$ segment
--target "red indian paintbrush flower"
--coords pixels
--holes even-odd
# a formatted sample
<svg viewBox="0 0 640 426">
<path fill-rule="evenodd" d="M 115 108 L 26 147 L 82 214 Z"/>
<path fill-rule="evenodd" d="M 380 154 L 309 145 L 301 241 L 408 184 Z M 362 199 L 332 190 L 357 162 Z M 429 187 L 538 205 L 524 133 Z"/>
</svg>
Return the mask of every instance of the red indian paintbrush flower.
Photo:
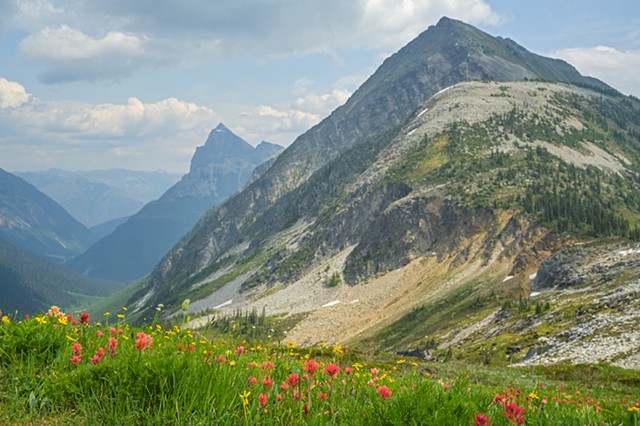
<svg viewBox="0 0 640 426">
<path fill-rule="evenodd" d="M 83 324 L 88 324 L 90 323 L 90 319 L 88 313 L 83 311 L 80 317 L 80 323 Z"/>
<path fill-rule="evenodd" d="M 474 426 L 490 426 L 490 418 L 484 415 L 479 413 L 475 413 L 474 416 Z"/>
<path fill-rule="evenodd" d="M 315 359 L 312 359 L 308 361 L 305 361 L 304 367 L 304 371 L 308 373 L 312 376 L 313 376 L 320 367 L 320 364 L 315 361 Z"/>
<path fill-rule="evenodd" d="M 150 348 L 153 344 L 153 337 L 144 333 L 145 332 L 140 332 L 137 334 L 137 338 L 135 344 L 136 348 L 141 351 L 145 349 Z"/>
<path fill-rule="evenodd" d="M 383 399 L 385 400 L 389 399 L 392 395 L 392 392 L 385 386 L 380 386 L 377 391 L 379 396 Z"/>
<path fill-rule="evenodd" d="M 333 363 L 329 363 L 323 370 L 323 372 L 333 378 L 340 372 L 340 367 Z"/>
<path fill-rule="evenodd" d="M 502 412 L 502 415 L 512 421 L 519 426 L 525 421 L 523 414 L 525 414 L 526 410 L 525 408 L 518 406 L 516 403 L 510 402 L 504 405 L 505 411 Z"/>
<path fill-rule="evenodd" d="M 261 407 L 264 407 L 266 404 L 268 399 L 267 395 L 261 393 L 258 397 L 258 401 Z"/>
</svg>

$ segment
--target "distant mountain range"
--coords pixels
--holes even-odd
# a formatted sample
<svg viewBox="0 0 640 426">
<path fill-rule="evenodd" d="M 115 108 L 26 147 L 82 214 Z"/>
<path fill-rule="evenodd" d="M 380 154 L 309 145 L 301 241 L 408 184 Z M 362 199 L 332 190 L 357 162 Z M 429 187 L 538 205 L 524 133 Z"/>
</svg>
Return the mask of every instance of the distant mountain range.
<svg viewBox="0 0 640 426">
<path fill-rule="evenodd" d="M 10 173 L 0 169 L 0 238 L 14 245 L 45 259 L 58 263 L 62 262 L 84 251 L 96 241 L 94 235 L 83 225 L 75 219 L 57 203 L 21 178 Z"/>
<path fill-rule="evenodd" d="M 148 273 L 160 260 L 193 226 L 208 209 L 218 204 L 244 186 L 251 177 L 256 167 L 280 151 L 282 147 L 264 141 L 255 148 L 221 124 L 212 130 L 204 146 L 197 148 L 192 160 L 190 170 L 181 180 L 165 192 L 158 200 L 151 202 L 84 253 L 68 263 L 71 268 L 89 276 L 125 282 L 137 279 Z"/>
<path fill-rule="evenodd" d="M 68 171 L 57 169 L 51 169 L 44 171 L 19 172 L 15 174 L 21 177 L 50 197 L 67 210 L 74 218 L 90 228 L 110 221 L 133 215 L 137 212 L 147 203 L 160 197 L 165 191 L 179 180 L 179 174 L 170 174 L 162 171 L 152 172 L 117 169 L 85 171 Z"/>
</svg>

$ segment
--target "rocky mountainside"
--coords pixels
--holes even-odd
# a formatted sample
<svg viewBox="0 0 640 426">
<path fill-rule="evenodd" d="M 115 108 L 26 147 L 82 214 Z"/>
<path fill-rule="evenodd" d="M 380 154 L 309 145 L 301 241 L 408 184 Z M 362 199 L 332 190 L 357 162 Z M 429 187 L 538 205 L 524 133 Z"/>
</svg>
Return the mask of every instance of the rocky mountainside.
<svg viewBox="0 0 640 426">
<path fill-rule="evenodd" d="M 45 259 L 59 263 L 85 250 L 96 240 L 88 229 L 76 220 L 63 208 L 50 198 L 22 179 L 10 173 L 0 169 L 0 238 L 14 245 Z"/>
<path fill-rule="evenodd" d="M 471 309 L 497 309 L 529 298 L 531 277 L 546 257 L 580 240 L 608 237 L 638 239 L 640 155 L 640 104 L 635 98 L 625 97 L 599 81 L 581 76 L 568 64 L 529 53 L 512 41 L 493 37 L 463 23 L 445 18 L 384 62 L 375 74 L 341 107 L 294 142 L 264 174 L 216 209 L 211 209 L 187 236 L 164 258 L 130 303 L 140 316 L 151 316 L 157 303 L 165 304 L 169 316 L 189 297 L 191 313 L 214 311 L 216 315 L 238 309 L 266 309 L 267 313 L 299 319 L 287 336 L 300 344 L 357 342 L 383 349 L 402 350 L 422 347 L 425 334 L 451 332 Z"/>
<path fill-rule="evenodd" d="M 109 221 L 133 215 L 147 203 L 160 197 L 164 191 L 177 182 L 179 176 L 160 171 L 154 172 L 135 171 L 119 169 L 84 171 L 68 171 L 56 169 L 52 169 L 44 171 L 36 171 L 15 173 L 63 206 L 71 215 L 86 226 L 90 228 Z"/>
<path fill-rule="evenodd" d="M 283 149 L 277 145 L 263 142 L 255 148 L 221 124 L 212 130 L 204 146 L 198 147 L 192 159 L 190 170 L 180 181 L 170 188 L 157 200 L 150 202 L 113 232 L 102 239 L 84 253 L 68 263 L 71 268 L 82 273 L 93 277 L 124 282 L 132 281 L 146 275 L 181 237 L 185 235 L 208 209 L 218 204 L 244 186 L 257 166 Z"/>
</svg>

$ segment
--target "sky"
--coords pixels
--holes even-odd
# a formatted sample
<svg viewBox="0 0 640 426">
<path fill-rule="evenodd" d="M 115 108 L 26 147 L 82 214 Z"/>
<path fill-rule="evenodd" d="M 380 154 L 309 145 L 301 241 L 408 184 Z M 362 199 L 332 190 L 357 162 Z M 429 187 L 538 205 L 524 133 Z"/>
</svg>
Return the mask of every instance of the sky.
<svg viewBox="0 0 640 426">
<path fill-rule="evenodd" d="M 49 169 L 84 170 L 117 168 L 187 172 L 195 148 L 203 144 L 210 130 L 220 122 L 253 145 L 265 140 L 286 146 L 340 105 L 391 55 L 443 16 L 463 20 L 491 34 L 511 38 L 532 52 L 567 60 L 582 73 L 599 78 L 626 94 L 640 96 L 640 8 L 639 0 L 547 0 L 527 1 L 503 0 L 249 0 L 0 0 L 0 167 L 11 172 Z"/>
</svg>

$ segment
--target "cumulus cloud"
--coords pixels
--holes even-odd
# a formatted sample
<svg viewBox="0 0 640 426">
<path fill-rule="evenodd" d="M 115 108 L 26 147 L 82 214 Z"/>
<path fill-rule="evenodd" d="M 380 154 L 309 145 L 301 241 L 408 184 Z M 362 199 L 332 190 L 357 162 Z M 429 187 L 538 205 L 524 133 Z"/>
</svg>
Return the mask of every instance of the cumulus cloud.
<svg viewBox="0 0 640 426">
<path fill-rule="evenodd" d="M 48 27 L 23 39 L 18 47 L 22 58 L 39 65 L 43 68 L 39 78 L 46 83 L 57 83 L 82 79 L 91 81 L 104 80 L 114 80 L 130 74 L 136 61 L 144 57 L 141 39 L 136 35 L 110 31 L 103 36 L 91 37 L 79 30 L 65 25 L 54 28 Z"/>
<path fill-rule="evenodd" d="M 0 78 L 0 108 L 15 108 L 26 102 L 30 99 L 30 95 L 26 91 L 24 87 L 18 83 L 10 81 L 4 78 Z"/>
<path fill-rule="evenodd" d="M 29 34 L 20 46 L 20 53 L 23 58 L 41 66 L 41 80 L 48 83 L 82 80 L 94 81 L 124 77 L 140 67 L 175 64 L 187 66 L 219 60 L 238 55 L 260 57 L 326 51 L 355 46 L 373 50 L 397 49 L 444 15 L 474 23 L 496 24 L 500 19 L 485 0 L 325 0 L 320 4 L 314 0 L 247 0 L 230 2 L 225 0 L 195 0 L 179 3 L 150 0 L 114 0 L 102 2 L 88 2 L 81 0 L 21 0 L 12 17 L 13 27 Z"/>
<path fill-rule="evenodd" d="M 4 167 L 21 169 L 51 166 L 74 168 L 79 164 L 86 168 L 125 167 L 136 169 L 150 169 L 183 170 L 187 167 L 194 148 L 203 143 L 209 130 L 221 119 L 211 108 L 171 98 L 148 104 L 132 96 L 125 104 L 105 104 L 93 105 L 85 103 L 43 101 L 29 94 L 21 84 L 0 78 L 0 127 L 7 130 L 0 139 L 0 149 L 8 155 L 3 158 Z"/>
<path fill-rule="evenodd" d="M 584 47 L 564 49 L 553 52 L 549 55 L 561 58 L 575 66 L 581 73 L 595 77 L 600 79 L 626 94 L 632 94 L 636 96 L 640 96 L 640 81 L 637 77 L 640 66 L 640 50 L 629 50 L 623 51 L 607 46 L 597 46 L 595 47 Z"/>
</svg>

